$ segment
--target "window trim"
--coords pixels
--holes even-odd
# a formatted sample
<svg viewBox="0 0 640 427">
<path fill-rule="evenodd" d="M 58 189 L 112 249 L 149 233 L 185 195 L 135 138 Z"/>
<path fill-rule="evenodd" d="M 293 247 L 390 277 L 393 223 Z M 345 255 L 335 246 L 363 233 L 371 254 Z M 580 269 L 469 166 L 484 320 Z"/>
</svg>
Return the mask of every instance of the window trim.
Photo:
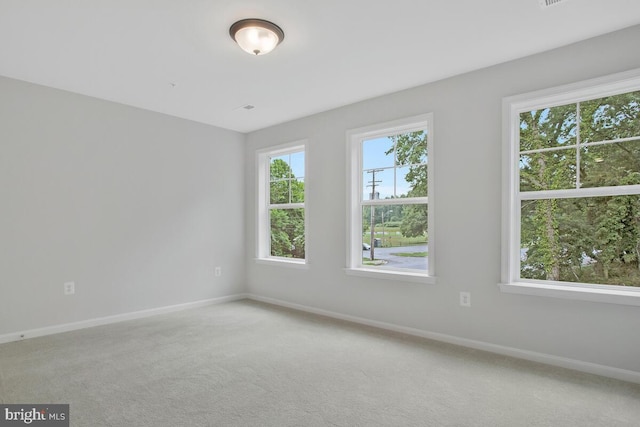
<svg viewBox="0 0 640 427">
<path fill-rule="evenodd" d="M 308 141 L 304 139 L 266 148 L 256 151 L 256 167 L 257 175 L 256 179 L 257 197 L 256 222 L 256 263 L 280 266 L 298 266 L 302 267 L 308 265 L 309 256 L 307 239 L 309 227 L 309 217 L 307 208 L 308 194 L 308 160 L 307 149 Z M 271 250 L 270 202 L 270 158 L 292 153 L 304 151 L 304 200 L 303 204 L 305 228 L 305 259 L 271 256 Z"/>
<path fill-rule="evenodd" d="M 347 200 L 346 228 L 347 232 L 346 263 L 345 274 L 382 279 L 434 284 L 436 280 L 435 273 L 435 211 L 434 206 L 435 196 L 434 137 L 433 112 L 348 130 L 346 134 L 347 148 L 346 158 Z M 428 133 L 427 145 L 428 161 L 427 165 L 428 185 L 428 195 L 419 201 L 409 203 L 427 203 L 428 221 L 428 237 L 427 248 L 429 260 L 427 272 L 412 270 L 379 270 L 365 267 L 361 265 L 362 251 L 361 219 L 362 215 L 362 168 L 361 161 L 363 140 L 419 130 L 427 129 Z M 399 200 L 390 200 L 381 204 L 399 204 Z"/>
<path fill-rule="evenodd" d="M 640 90 L 640 68 L 628 71 L 557 87 L 503 98 L 502 202 L 502 253 L 501 282 L 499 286 L 501 292 L 626 305 L 640 306 L 640 288 L 605 285 L 523 279 L 519 279 L 520 263 L 520 211 L 518 194 L 519 172 L 518 164 L 519 154 L 519 117 L 520 113 L 539 108 L 547 108 L 590 100 L 617 94 Z M 606 187 L 580 189 L 580 198 L 607 194 Z M 615 192 L 638 194 L 638 186 L 619 186 Z M 568 197 L 576 194 L 576 189 L 554 190 L 552 195 Z M 539 198 L 549 192 L 530 192 L 526 197 Z"/>
</svg>

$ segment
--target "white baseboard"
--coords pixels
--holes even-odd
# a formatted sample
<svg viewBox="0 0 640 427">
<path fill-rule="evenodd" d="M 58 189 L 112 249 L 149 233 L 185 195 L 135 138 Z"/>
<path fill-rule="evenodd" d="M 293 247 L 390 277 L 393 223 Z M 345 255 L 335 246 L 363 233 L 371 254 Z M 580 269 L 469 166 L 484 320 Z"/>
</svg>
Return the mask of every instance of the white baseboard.
<svg viewBox="0 0 640 427">
<path fill-rule="evenodd" d="M 245 294 L 237 294 L 228 296 L 162 307 L 121 314 L 56 325 L 40 328 L 0 335 L 0 344 L 15 341 L 66 332 L 125 321 L 143 318 L 178 311 L 244 299 L 249 296 Z"/>
<path fill-rule="evenodd" d="M 628 370 L 572 359 L 504 346 L 438 333 L 358 317 L 325 310 L 248 293 L 247 298 L 266 303 L 347 321 L 387 330 L 448 343 L 531 361 L 569 369 L 635 383 L 640 383 L 640 372 Z"/>
</svg>

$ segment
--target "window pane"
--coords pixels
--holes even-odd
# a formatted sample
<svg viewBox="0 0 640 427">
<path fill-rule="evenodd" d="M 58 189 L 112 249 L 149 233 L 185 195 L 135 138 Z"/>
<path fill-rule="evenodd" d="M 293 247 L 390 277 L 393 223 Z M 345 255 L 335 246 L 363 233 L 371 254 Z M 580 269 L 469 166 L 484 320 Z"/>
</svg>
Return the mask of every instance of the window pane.
<svg viewBox="0 0 640 427">
<path fill-rule="evenodd" d="M 396 196 L 399 197 L 403 196 L 416 197 L 427 197 L 427 165 L 414 165 L 416 166 L 402 167 L 397 168 L 396 173 Z"/>
<path fill-rule="evenodd" d="M 365 170 L 363 173 L 363 177 L 362 181 L 363 185 L 362 194 L 363 200 L 383 199 L 390 198 L 394 195 L 394 168 L 389 169 L 379 169 Z M 374 190 L 374 179 L 375 181 L 375 196 L 372 197 L 372 190 Z"/>
<path fill-rule="evenodd" d="M 297 209 L 270 209 L 271 245 L 270 256 L 305 259 L 305 240 L 304 217 L 305 213 L 303 208 Z"/>
<path fill-rule="evenodd" d="M 394 167 L 394 161 L 393 140 L 388 137 L 383 137 L 364 141 L 362 147 L 362 164 L 363 170 L 370 169 L 390 167 Z"/>
<path fill-rule="evenodd" d="M 292 177 L 292 173 L 291 169 L 289 165 L 289 155 L 282 156 L 271 158 L 270 167 L 270 179 L 271 181 L 280 179 L 284 179 Z"/>
<path fill-rule="evenodd" d="M 397 135 L 396 150 L 396 160 L 398 165 L 408 165 L 427 164 L 427 136 L 426 132 L 421 130 L 422 131 L 411 132 L 403 134 Z"/>
<path fill-rule="evenodd" d="M 290 203 L 289 196 L 290 192 L 289 190 L 290 180 L 280 180 L 276 181 L 272 181 L 270 184 L 270 204 L 285 204 Z"/>
<path fill-rule="evenodd" d="M 303 179 L 293 179 L 290 184 L 291 186 L 291 203 L 303 203 L 305 194 L 304 192 L 305 186 Z"/>
<path fill-rule="evenodd" d="M 417 205 L 365 206 L 362 209 L 363 220 L 362 253 L 362 266 L 380 269 L 394 269 L 427 270 L 428 261 L 427 244 L 427 204 Z"/>
<path fill-rule="evenodd" d="M 520 156 L 520 191 L 532 191 L 576 188 L 576 148 L 570 148 L 568 149 L 524 154 Z"/>
<path fill-rule="evenodd" d="M 640 242 L 640 196 L 615 196 L 569 199 L 551 199 L 523 201 L 521 205 L 521 250 L 520 277 L 528 279 L 532 279 L 631 286 L 640 286 L 640 273 L 638 261 Z"/>
<path fill-rule="evenodd" d="M 640 141 L 625 142 L 608 144 L 585 147 L 581 149 L 581 179 L 582 187 L 586 188 L 590 187 L 640 184 Z"/>
<path fill-rule="evenodd" d="M 640 136 L 640 91 L 616 95 L 580 103 L 581 121 L 581 138 L 583 142 L 595 142 Z"/>
<path fill-rule="evenodd" d="M 304 152 L 297 152 L 291 154 L 290 162 L 290 166 L 293 176 L 297 178 L 304 178 L 305 174 Z"/>
<path fill-rule="evenodd" d="M 524 151 L 563 146 L 574 144 L 576 143 L 576 104 L 572 104 L 563 106 L 534 110 L 520 114 L 520 151 Z"/>
</svg>

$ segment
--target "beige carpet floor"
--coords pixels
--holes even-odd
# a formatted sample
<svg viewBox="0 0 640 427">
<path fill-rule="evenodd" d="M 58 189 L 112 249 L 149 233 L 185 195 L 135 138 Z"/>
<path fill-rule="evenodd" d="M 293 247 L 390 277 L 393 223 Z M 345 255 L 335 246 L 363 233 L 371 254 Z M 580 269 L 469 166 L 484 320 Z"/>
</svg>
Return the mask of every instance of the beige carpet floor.
<svg viewBox="0 0 640 427">
<path fill-rule="evenodd" d="M 640 385 L 633 384 L 366 327 L 246 300 L 0 345 L 0 403 L 70 403 L 71 426 L 512 426 L 640 426 Z"/>
</svg>

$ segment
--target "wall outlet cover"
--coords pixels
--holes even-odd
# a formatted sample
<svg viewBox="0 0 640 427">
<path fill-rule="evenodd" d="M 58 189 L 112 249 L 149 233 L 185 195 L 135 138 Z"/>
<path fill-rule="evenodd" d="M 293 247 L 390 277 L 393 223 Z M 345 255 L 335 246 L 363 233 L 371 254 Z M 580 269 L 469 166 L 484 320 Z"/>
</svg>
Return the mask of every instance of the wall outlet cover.
<svg viewBox="0 0 640 427">
<path fill-rule="evenodd" d="M 471 297 L 470 292 L 460 292 L 460 305 L 464 307 L 470 307 L 471 305 Z"/>
<path fill-rule="evenodd" d="M 75 283 L 73 282 L 65 282 L 64 285 L 64 294 L 67 295 L 71 295 L 75 293 Z"/>
</svg>

